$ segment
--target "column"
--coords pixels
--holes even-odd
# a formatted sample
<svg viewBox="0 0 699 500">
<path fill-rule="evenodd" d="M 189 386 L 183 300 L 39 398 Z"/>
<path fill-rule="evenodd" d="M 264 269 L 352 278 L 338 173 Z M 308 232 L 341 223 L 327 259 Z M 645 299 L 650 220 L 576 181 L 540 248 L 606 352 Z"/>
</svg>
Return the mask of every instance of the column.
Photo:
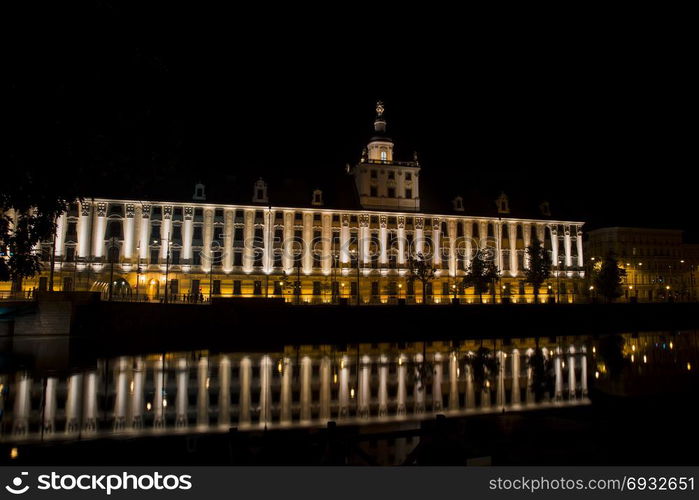
<svg viewBox="0 0 699 500">
<path fill-rule="evenodd" d="M 15 397 L 13 411 L 13 417 L 12 434 L 18 436 L 23 436 L 28 434 L 29 430 L 29 421 L 31 410 L 31 392 L 32 380 L 28 373 L 22 373 L 17 376 L 17 380 L 15 384 Z"/>
<path fill-rule="evenodd" d="M 570 226 L 564 226 L 564 242 L 565 260 L 565 264 L 566 268 L 572 267 L 572 248 L 571 231 Z"/>
<path fill-rule="evenodd" d="M 208 356 L 201 356 L 198 362 L 197 367 L 197 426 L 202 427 L 207 427 L 209 424 L 209 391 Z"/>
<path fill-rule="evenodd" d="M 239 424 L 250 424 L 251 420 L 250 412 L 251 402 L 251 359 L 246 355 L 240 362 L 239 371 L 239 406 Z"/>
<path fill-rule="evenodd" d="M 193 207 L 189 206 L 184 208 L 184 219 L 182 229 L 182 240 L 183 250 L 182 257 L 185 263 L 191 264 L 192 254 L 193 224 Z"/>
<path fill-rule="evenodd" d="M 280 413 L 280 422 L 286 424 L 291 423 L 292 417 L 292 393 L 293 365 L 291 359 L 285 357 L 280 361 L 282 370 L 281 376 Z"/>
<path fill-rule="evenodd" d="M 243 259 L 243 272 L 247 274 L 251 273 L 253 271 L 254 261 L 254 225 L 255 209 L 244 209 L 244 228 L 243 232 L 244 236 Z"/>
<path fill-rule="evenodd" d="M 293 246 L 294 230 L 294 211 L 284 211 L 283 248 L 282 264 L 284 272 L 288 275 L 293 274 L 294 261 L 293 254 L 294 250 Z"/>
<path fill-rule="evenodd" d="M 458 360 L 457 355 L 454 351 L 450 356 L 449 371 L 449 411 L 455 411 L 459 410 L 460 404 L 459 400 L 458 379 Z"/>
<path fill-rule="evenodd" d="M 531 365 L 528 361 L 526 373 L 527 377 L 526 398 L 526 404 L 529 405 L 535 404 L 535 395 L 533 389 L 533 370 Z M 529 348 L 526 353 L 529 361 L 534 354 L 534 349 Z"/>
<path fill-rule="evenodd" d="M 350 262 L 350 230 L 349 223 L 350 217 L 346 214 L 341 215 L 340 247 L 340 260 L 343 268 L 348 266 Z"/>
<path fill-rule="evenodd" d="M 481 396 L 480 407 L 483 409 L 487 409 L 491 407 L 491 391 L 490 374 L 488 369 L 484 367 L 484 374 L 485 374 L 483 386 L 481 392 Z"/>
<path fill-rule="evenodd" d="M 312 273 L 313 267 L 312 243 L 313 237 L 313 212 L 303 212 L 303 230 L 302 234 L 303 240 L 302 273 L 309 275 Z"/>
<path fill-rule="evenodd" d="M 463 255 L 464 263 L 464 269 L 468 270 L 471 262 L 473 249 L 473 224 L 471 220 L 467 220 L 463 222 L 464 228 L 464 257 Z"/>
<path fill-rule="evenodd" d="M 380 267 L 384 269 L 388 267 L 388 237 L 387 220 L 387 216 L 383 215 L 379 216 L 380 223 L 379 236 L 380 246 L 380 250 L 379 259 Z"/>
<path fill-rule="evenodd" d="M 126 204 L 125 207 L 124 232 L 124 242 L 122 250 L 122 257 L 128 262 L 130 262 L 134 255 L 135 231 L 135 206 L 132 204 Z"/>
<path fill-rule="evenodd" d="M 433 412 L 441 411 L 443 407 L 442 388 L 442 373 L 443 375 L 442 357 L 441 353 L 435 353 L 434 356 L 433 380 L 432 401 L 432 408 Z"/>
<path fill-rule="evenodd" d="M 503 261 L 502 234 L 503 226 L 500 221 L 494 221 L 493 223 L 494 229 L 496 248 L 495 262 L 499 271 L 503 269 Z"/>
<path fill-rule="evenodd" d="M 550 228 L 550 232 L 552 253 L 552 264 L 556 267 L 558 264 L 558 242 L 559 244 L 558 236 L 558 226 L 553 224 Z"/>
<path fill-rule="evenodd" d="M 407 397 L 406 390 L 406 380 L 407 368 L 406 364 L 407 358 L 401 353 L 398 358 L 398 379 L 397 402 L 396 415 L 402 416 L 406 414 L 406 401 Z"/>
<path fill-rule="evenodd" d="M 330 404 L 331 394 L 331 374 L 332 370 L 331 361 L 326 355 L 320 360 L 320 390 L 319 397 L 320 401 L 319 410 L 319 419 L 323 422 L 325 422 L 331 418 Z"/>
<path fill-rule="evenodd" d="M 347 365 L 349 360 L 346 356 L 342 356 L 340 363 L 339 376 L 338 401 L 338 418 L 347 418 L 349 415 L 349 368 Z"/>
<path fill-rule="evenodd" d="M 57 400 L 58 378 L 54 377 L 47 377 L 45 384 L 44 399 L 44 408 L 43 413 L 44 413 L 42 425 L 44 434 L 54 434 L 55 430 L 55 423 Z"/>
<path fill-rule="evenodd" d="M 440 228 L 441 220 L 438 218 L 433 218 L 432 236 L 433 256 L 433 265 L 436 269 L 441 267 L 441 243 L 440 238 L 441 232 Z"/>
<path fill-rule="evenodd" d="M 378 400 L 379 404 L 378 413 L 379 417 L 383 417 L 388 415 L 388 361 L 389 363 L 388 357 L 382 354 L 379 358 L 379 365 L 378 369 L 379 373 L 379 385 Z"/>
<path fill-rule="evenodd" d="M 397 216 L 397 238 L 398 248 L 397 265 L 401 268 L 405 266 L 406 260 L 405 256 L 406 254 L 406 245 L 405 222 L 405 216 Z"/>
<path fill-rule="evenodd" d="M 488 245 L 488 228 L 489 220 L 478 220 L 479 228 L 479 246 L 480 250 L 485 249 Z"/>
<path fill-rule="evenodd" d="M 144 389 L 146 373 L 146 365 L 142 357 L 134 357 L 133 372 L 133 377 L 131 395 L 130 418 L 131 420 L 130 425 L 132 429 L 143 429 Z"/>
<path fill-rule="evenodd" d="M 189 374 L 186 358 L 179 358 L 176 362 L 176 382 L 177 386 L 176 395 L 176 409 L 175 426 L 178 428 L 188 427 L 188 388 Z"/>
<path fill-rule="evenodd" d="M 535 228 L 536 232 L 537 239 L 538 239 L 542 246 L 544 246 L 545 242 L 545 234 L 546 226 L 543 224 L 537 223 Z"/>
<path fill-rule="evenodd" d="M 516 406 L 520 405 L 521 401 L 520 384 L 520 353 L 518 349 L 514 349 L 512 352 L 512 362 L 511 360 L 512 375 L 511 405 Z"/>
<path fill-rule="evenodd" d="M 414 386 L 413 398 L 414 404 L 414 414 L 421 414 L 425 412 L 425 375 L 426 375 L 424 367 L 425 360 L 422 354 L 418 353 L 414 358 L 415 365 L 414 374 L 415 383 Z"/>
<path fill-rule="evenodd" d="M 569 348 L 568 365 L 568 389 L 569 399 L 573 400 L 576 399 L 576 374 L 575 355 L 576 353 L 575 348 L 572 344 Z"/>
<path fill-rule="evenodd" d="M 456 249 L 457 237 L 457 221 L 453 219 L 448 220 L 449 256 L 449 274 L 452 278 L 456 276 L 457 266 L 457 253 Z"/>
<path fill-rule="evenodd" d="M 513 277 L 517 276 L 518 272 L 517 245 L 517 222 L 508 222 L 508 237 L 510 245 L 510 261 L 509 259 L 510 269 L 509 274 Z"/>
<path fill-rule="evenodd" d="M 300 381 L 301 385 L 300 390 L 300 421 L 305 422 L 310 421 L 312 417 L 311 407 L 312 397 L 312 359 L 308 356 L 303 356 L 301 360 L 300 373 Z"/>
<path fill-rule="evenodd" d="M 504 407 L 506 402 L 505 395 L 505 372 L 506 354 L 502 351 L 497 351 L 496 358 L 499 362 L 498 367 L 498 372 L 496 382 L 496 406 L 500 408 Z"/>
<path fill-rule="evenodd" d="M 84 374 L 83 387 L 83 406 L 82 429 L 83 433 L 93 433 L 97 431 L 97 412 L 98 408 L 97 401 L 97 387 L 98 381 L 97 372 L 92 371 Z"/>
<path fill-rule="evenodd" d="M 55 254 L 56 264 L 61 264 L 59 263 L 63 261 L 60 257 L 64 255 L 64 251 L 65 237 L 67 229 L 67 217 L 65 212 L 56 218 L 56 224 Z M 59 268 L 59 265 L 56 265 L 57 269 Z"/>
<path fill-rule="evenodd" d="M 466 386 L 465 401 L 465 405 L 466 409 L 470 410 L 474 410 L 477 408 L 476 403 L 474 385 L 473 374 L 473 370 L 471 364 L 467 364 L 465 368 Z M 469 353 L 469 357 L 473 354 Z"/>
<path fill-rule="evenodd" d="M 163 211 L 161 225 L 160 227 L 161 231 L 160 259 L 164 262 L 166 261 L 172 238 L 172 206 L 163 206 Z"/>
<path fill-rule="evenodd" d="M 370 252 L 370 233 L 369 226 L 370 220 L 368 214 L 363 214 L 359 216 L 359 243 L 358 247 L 362 264 L 367 273 L 370 262 L 371 257 Z"/>
<path fill-rule="evenodd" d="M 586 346 L 582 346 L 581 351 L 581 389 L 582 397 L 584 398 L 588 396 L 587 375 L 587 363 L 586 350 Z"/>
<path fill-rule="evenodd" d="M 93 240 L 92 244 L 93 246 L 92 255 L 97 259 L 101 259 L 104 255 L 104 251 L 105 247 L 104 243 L 106 227 L 106 211 L 107 207 L 106 203 L 101 202 L 96 204 L 96 210 L 94 213 L 94 222 Z"/>
<path fill-rule="evenodd" d="M 424 232 L 424 217 L 414 217 L 414 235 L 413 239 L 414 249 L 415 254 L 424 254 L 424 245 L 425 241 Z"/>
<path fill-rule="evenodd" d="M 334 256 L 332 254 L 332 240 L 333 236 L 332 229 L 332 213 L 323 213 L 321 217 L 322 223 L 322 233 L 321 231 L 322 243 L 321 247 L 322 249 L 321 261 L 322 271 L 324 275 L 330 275 L 332 271 L 332 265 Z"/>
<path fill-rule="evenodd" d="M 562 398 L 562 389 L 563 382 L 562 380 L 561 351 L 560 347 L 557 347 L 553 350 L 551 355 L 554 356 L 555 383 L 555 400 L 559 402 Z"/>
<path fill-rule="evenodd" d="M 219 359 L 218 386 L 219 384 L 218 403 L 218 425 L 224 427 L 230 426 L 231 414 L 230 416 L 231 398 L 231 362 L 229 356 L 225 355 L 221 355 Z"/>
<path fill-rule="evenodd" d="M 233 271 L 233 242 L 235 209 L 226 208 L 224 211 L 223 244 L 223 255 L 222 270 L 227 274 Z"/>
<path fill-rule="evenodd" d="M 272 375 L 272 361 L 270 357 L 266 355 L 262 357 L 260 364 L 260 374 L 259 421 L 259 425 L 266 427 L 272 420 L 272 393 L 271 389 Z"/>
<path fill-rule="evenodd" d="M 532 227 L 530 223 L 526 222 L 522 224 L 522 229 L 523 243 L 525 248 L 524 251 L 524 260 L 523 258 L 524 269 L 529 269 L 529 256 L 526 250 L 531 244 L 531 239 Z"/>
<path fill-rule="evenodd" d="M 358 399 L 358 418 L 369 418 L 370 414 L 370 395 L 371 397 L 370 386 L 371 359 L 366 355 L 361 358 L 359 370 Z"/>
<path fill-rule="evenodd" d="M 582 269 L 584 265 L 583 248 L 583 237 L 582 226 L 576 226 L 576 235 L 577 257 L 577 266 Z"/>
<path fill-rule="evenodd" d="M 154 363 L 153 368 L 154 392 L 154 398 L 152 407 L 154 414 L 154 429 L 163 429 L 166 425 L 166 418 L 165 414 L 167 405 L 166 392 L 165 394 L 166 382 L 165 360 L 162 355 L 159 360 Z"/>
<path fill-rule="evenodd" d="M 65 405 L 66 424 L 65 431 L 66 434 L 78 433 L 80 429 L 81 409 L 81 398 L 83 386 L 82 374 L 77 373 L 68 377 L 67 382 L 67 395 Z"/>
<path fill-rule="evenodd" d="M 141 217 L 139 227 L 139 258 L 146 262 L 148 256 L 148 252 L 152 242 L 149 240 L 150 218 L 150 205 L 144 205 L 141 210 Z"/>
<path fill-rule="evenodd" d="M 84 202 L 79 202 L 80 215 L 78 221 L 77 229 L 78 233 L 78 239 L 77 254 L 79 258 L 84 259 L 90 256 L 90 233 L 91 219 L 90 215 L 91 209 L 91 203 L 86 201 Z"/>
<path fill-rule="evenodd" d="M 114 372 L 115 388 L 114 416 L 113 431 L 121 431 L 125 429 L 126 425 L 126 421 L 129 390 L 129 384 L 128 375 L 129 367 L 128 358 L 122 357 L 117 358 Z"/>
<path fill-rule="evenodd" d="M 264 221 L 263 236 L 264 240 L 263 245 L 263 271 L 268 274 L 271 273 L 274 266 L 274 255 L 273 251 L 274 247 L 274 226 L 275 214 L 270 208 L 264 211 Z"/>
</svg>

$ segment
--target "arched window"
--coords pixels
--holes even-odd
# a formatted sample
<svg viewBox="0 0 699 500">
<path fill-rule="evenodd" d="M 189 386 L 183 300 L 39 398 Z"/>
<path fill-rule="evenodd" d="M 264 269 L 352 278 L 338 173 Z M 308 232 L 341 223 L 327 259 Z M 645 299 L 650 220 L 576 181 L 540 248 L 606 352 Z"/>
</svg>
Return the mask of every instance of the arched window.
<svg viewBox="0 0 699 500">
<path fill-rule="evenodd" d="M 381 151 L 380 155 L 381 161 L 387 161 L 387 152 L 385 151 Z"/>
</svg>

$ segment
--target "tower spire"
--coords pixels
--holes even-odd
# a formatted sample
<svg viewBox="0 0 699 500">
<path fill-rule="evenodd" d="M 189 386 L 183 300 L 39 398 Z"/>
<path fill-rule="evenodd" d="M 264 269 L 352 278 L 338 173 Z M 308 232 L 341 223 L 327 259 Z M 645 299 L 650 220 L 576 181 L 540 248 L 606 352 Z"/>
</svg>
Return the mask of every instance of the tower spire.
<svg viewBox="0 0 699 500">
<path fill-rule="evenodd" d="M 380 99 L 376 104 L 376 117 L 374 123 L 374 128 L 376 132 L 385 133 L 386 129 L 386 122 L 383 116 L 385 110 L 383 102 Z"/>
</svg>

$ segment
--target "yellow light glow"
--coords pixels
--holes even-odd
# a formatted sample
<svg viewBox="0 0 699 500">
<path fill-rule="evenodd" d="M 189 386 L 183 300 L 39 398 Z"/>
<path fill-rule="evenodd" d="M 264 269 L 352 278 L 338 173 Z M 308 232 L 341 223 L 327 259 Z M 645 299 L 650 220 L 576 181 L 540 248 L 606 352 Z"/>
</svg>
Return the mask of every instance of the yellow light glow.
<svg viewBox="0 0 699 500">
<path fill-rule="evenodd" d="M 277 369 L 279 373 L 282 373 L 283 368 L 283 364 L 281 360 L 278 362 Z"/>
<path fill-rule="evenodd" d="M 599 371 L 595 371 L 595 378 L 598 379 L 599 379 L 600 374 Z"/>
<path fill-rule="evenodd" d="M 486 384 L 485 384 L 488 389 L 490 386 L 490 381 L 486 381 Z"/>
<path fill-rule="evenodd" d="M 592 348 L 592 352 L 593 354 L 596 353 L 596 347 L 593 346 Z"/>
<path fill-rule="evenodd" d="M 353 398 L 355 397 L 355 391 L 353 387 L 350 391 L 350 397 Z"/>
<path fill-rule="evenodd" d="M 334 373 L 333 378 L 333 383 L 337 384 L 336 383 L 338 382 L 338 378 L 337 373 Z"/>
<path fill-rule="evenodd" d="M 647 363 L 647 357 L 645 354 L 643 357 L 643 363 Z"/>
<path fill-rule="evenodd" d="M 163 399 L 162 405 L 163 407 L 167 407 L 167 400 L 165 399 Z"/>
<path fill-rule="evenodd" d="M 18 448 L 14 447 L 10 449 L 10 457 L 11 459 L 15 459 L 17 458 L 19 454 L 18 452 Z"/>
<path fill-rule="evenodd" d="M 636 347 L 635 345 L 634 345 L 631 346 L 632 351 L 634 351 L 635 353 Z"/>
<path fill-rule="evenodd" d="M 146 405 L 147 412 L 148 411 L 150 411 L 152 407 L 151 403 L 149 401 Z"/>
<path fill-rule="evenodd" d="M 589 289 L 590 291 L 594 290 L 594 286 L 590 286 Z"/>
<path fill-rule="evenodd" d="M 635 360 L 635 357 L 632 353 L 631 358 L 631 359 L 632 364 Z"/>
<path fill-rule="evenodd" d="M 672 341 L 669 343 L 669 348 L 672 349 L 673 349 L 674 345 Z"/>
<path fill-rule="evenodd" d="M 688 361 L 686 366 L 688 371 L 691 371 L 692 367 L 691 363 L 689 362 Z"/>
<path fill-rule="evenodd" d="M 206 380 L 206 389 L 208 390 L 210 387 L 210 377 L 207 377 Z"/>
<path fill-rule="evenodd" d="M 135 381 L 131 380 L 130 385 L 130 393 L 133 393 L 134 391 L 134 382 Z"/>
</svg>

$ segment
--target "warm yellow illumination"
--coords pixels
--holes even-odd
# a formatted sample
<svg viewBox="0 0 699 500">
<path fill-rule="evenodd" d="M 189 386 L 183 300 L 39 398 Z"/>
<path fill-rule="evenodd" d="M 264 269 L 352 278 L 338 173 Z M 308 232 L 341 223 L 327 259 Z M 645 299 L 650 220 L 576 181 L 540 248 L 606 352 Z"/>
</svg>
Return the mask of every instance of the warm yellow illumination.
<svg viewBox="0 0 699 500">
<path fill-rule="evenodd" d="M 629 285 L 628 289 L 629 288 L 631 291 L 633 289 L 633 285 Z"/>
<path fill-rule="evenodd" d="M 670 286 L 668 284 L 666 287 L 667 290 L 670 290 Z"/>
<path fill-rule="evenodd" d="M 486 381 L 486 384 L 485 384 L 488 389 L 490 386 L 490 381 Z"/>
<path fill-rule="evenodd" d="M 632 353 L 630 360 L 631 359 L 632 364 L 635 360 L 635 357 Z"/>
<path fill-rule="evenodd" d="M 131 380 L 130 385 L 130 393 L 133 393 L 134 391 L 134 382 L 135 381 Z"/>
<path fill-rule="evenodd" d="M 277 368 L 278 372 L 281 373 L 282 373 L 283 369 L 283 364 L 281 359 L 278 363 Z"/>
<path fill-rule="evenodd" d="M 589 289 L 590 291 L 594 290 L 594 286 L 590 286 Z"/>
<path fill-rule="evenodd" d="M 353 398 L 355 397 L 355 391 L 353 387 L 350 391 L 350 397 Z"/>
<path fill-rule="evenodd" d="M 599 379 L 600 374 L 599 371 L 595 371 L 595 378 L 598 379 Z"/>
<path fill-rule="evenodd" d="M 596 347 L 593 346 L 592 349 L 592 353 L 595 354 L 596 352 Z"/>
<path fill-rule="evenodd" d="M 689 362 L 688 361 L 686 366 L 688 371 L 691 371 L 692 367 L 691 363 Z"/>
<path fill-rule="evenodd" d="M 207 377 L 206 380 L 206 389 L 208 390 L 210 387 L 210 377 Z"/>
<path fill-rule="evenodd" d="M 151 403 L 149 401 L 146 405 L 147 412 L 148 411 L 150 411 L 152 407 Z"/>
<path fill-rule="evenodd" d="M 18 448 L 14 447 L 10 449 L 10 457 L 11 459 L 15 459 L 17 458 L 19 454 L 18 452 Z"/>
<path fill-rule="evenodd" d="M 643 357 L 643 363 L 647 363 L 647 357 L 645 354 Z"/>
<path fill-rule="evenodd" d="M 338 380 L 338 376 L 337 373 L 334 373 L 333 376 L 333 383 L 337 384 Z"/>
<path fill-rule="evenodd" d="M 669 348 L 672 349 L 673 349 L 674 345 L 672 341 L 669 343 Z"/>
<path fill-rule="evenodd" d="M 162 405 L 163 407 L 167 407 L 167 400 L 165 399 L 163 399 Z"/>
<path fill-rule="evenodd" d="M 634 345 L 631 346 L 632 351 L 634 351 L 635 353 L 636 347 L 635 345 Z"/>
</svg>

